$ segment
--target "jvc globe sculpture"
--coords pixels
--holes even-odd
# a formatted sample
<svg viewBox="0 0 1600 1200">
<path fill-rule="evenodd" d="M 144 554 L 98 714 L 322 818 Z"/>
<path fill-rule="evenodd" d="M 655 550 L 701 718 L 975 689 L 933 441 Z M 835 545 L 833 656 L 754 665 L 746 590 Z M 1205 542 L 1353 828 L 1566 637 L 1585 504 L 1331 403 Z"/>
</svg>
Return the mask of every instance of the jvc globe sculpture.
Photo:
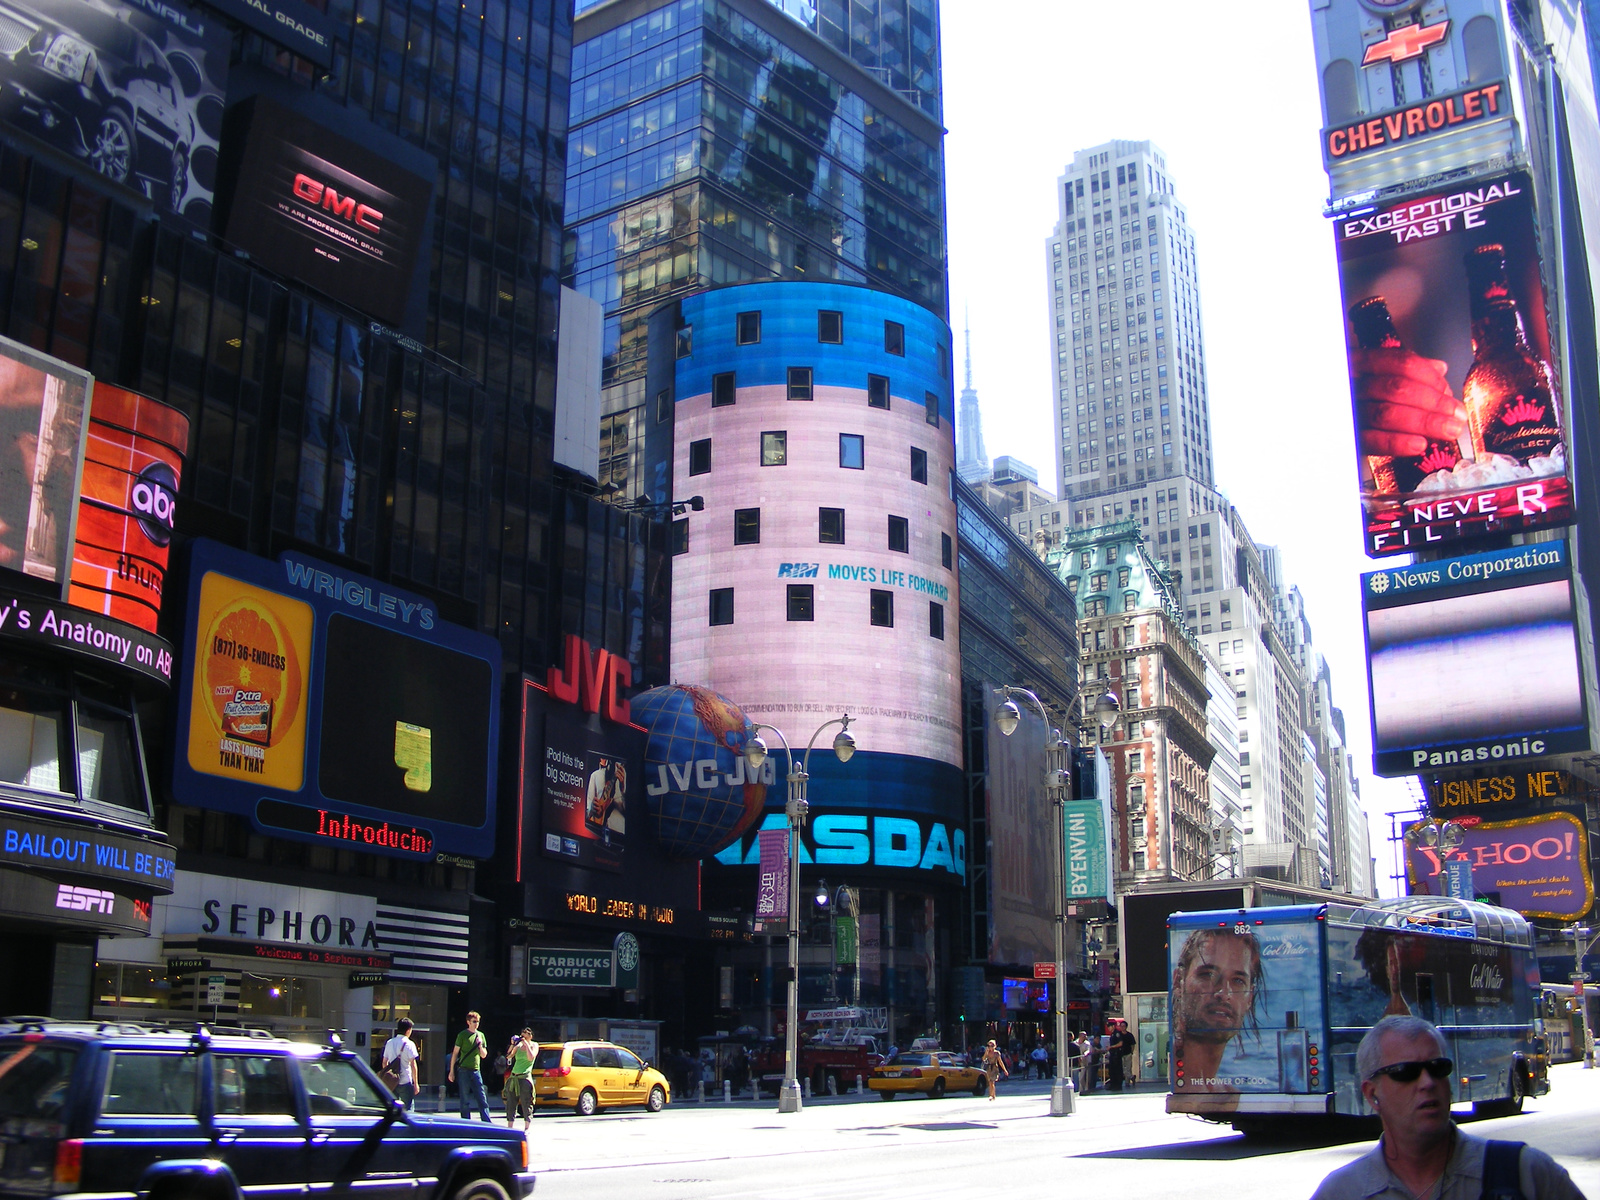
<svg viewBox="0 0 1600 1200">
<path fill-rule="evenodd" d="M 752 725 L 737 705 L 707 688 L 678 684 L 651 689 L 630 699 L 632 719 L 648 732 L 645 766 L 647 805 L 656 823 L 659 841 L 671 856 L 687 859 L 707 858 L 728 845 L 761 819 L 768 780 L 774 776 L 771 758 L 760 772 L 750 772 L 743 755 Z"/>
</svg>

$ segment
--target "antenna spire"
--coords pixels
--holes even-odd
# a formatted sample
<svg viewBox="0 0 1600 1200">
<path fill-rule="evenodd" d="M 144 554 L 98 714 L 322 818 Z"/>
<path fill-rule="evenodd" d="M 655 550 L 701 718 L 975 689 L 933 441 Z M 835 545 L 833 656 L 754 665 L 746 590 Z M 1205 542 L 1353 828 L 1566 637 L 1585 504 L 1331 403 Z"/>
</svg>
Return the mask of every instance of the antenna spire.
<svg viewBox="0 0 1600 1200">
<path fill-rule="evenodd" d="M 970 391 L 972 387 L 972 372 L 970 326 L 970 315 L 969 306 L 964 304 L 965 368 L 965 388 Z"/>
</svg>

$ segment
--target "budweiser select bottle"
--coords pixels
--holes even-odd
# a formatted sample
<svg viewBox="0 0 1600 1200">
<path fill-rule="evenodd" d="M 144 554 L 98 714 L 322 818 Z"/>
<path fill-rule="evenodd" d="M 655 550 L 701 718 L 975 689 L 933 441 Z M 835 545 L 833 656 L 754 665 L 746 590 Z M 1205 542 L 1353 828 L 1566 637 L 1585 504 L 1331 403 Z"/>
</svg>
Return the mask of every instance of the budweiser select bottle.
<svg viewBox="0 0 1600 1200">
<path fill-rule="evenodd" d="M 1482 460 L 1486 454 L 1506 454 L 1525 464 L 1534 456 L 1549 455 L 1561 442 L 1559 418 L 1553 398 L 1549 365 L 1537 356 L 1527 340 L 1520 311 L 1508 283 L 1503 246 L 1489 243 L 1467 253 L 1465 264 L 1471 291 L 1472 338 L 1475 357 L 1462 388 L 1476 458 Z"/>
<path fill-rule="evenodd" d="M 1430 441 L 1421 456 L 1367 456 L 1367 462 L 1374 481 L 1375 492 L 1380 495 L 1413 492 L 1426 476 L 1436 471 L 1452 469 L 1460 459 L 1459 448 L 1454 442 Z M 1403 345 L 1396 331 L 1384 297 L 1372 296 L 1359 302 L 1349 310 L 1349 317 L 1359 346 L 1364 349 L 1402 349 Z"/>
</svg>

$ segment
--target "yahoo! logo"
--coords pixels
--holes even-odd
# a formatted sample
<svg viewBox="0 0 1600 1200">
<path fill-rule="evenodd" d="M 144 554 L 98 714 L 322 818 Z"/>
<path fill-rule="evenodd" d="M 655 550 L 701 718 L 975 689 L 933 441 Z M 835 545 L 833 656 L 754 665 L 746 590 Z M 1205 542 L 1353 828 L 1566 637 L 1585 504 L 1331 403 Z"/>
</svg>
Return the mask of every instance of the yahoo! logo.
<svg viewBox="0 0 1600 1200">
<path fill-rule="evenodd" d="M 137 477 L 131 491 L 131 504 L 141 529 L 149 540 L 158 547 L 168 547 L 173 532 L 178 479 L 172 468 L 163 462 L 155 461 L 146 466 Z"/>
<path fill-rule="evenodd" d="M 384 213 L 347 195 L 341 196 L 334 188 L 297 172 L 292 183 L 293 194 L 299 199 L 315 207 L 320 207 L 369 232 L 380 233 Z"/>
</svg>

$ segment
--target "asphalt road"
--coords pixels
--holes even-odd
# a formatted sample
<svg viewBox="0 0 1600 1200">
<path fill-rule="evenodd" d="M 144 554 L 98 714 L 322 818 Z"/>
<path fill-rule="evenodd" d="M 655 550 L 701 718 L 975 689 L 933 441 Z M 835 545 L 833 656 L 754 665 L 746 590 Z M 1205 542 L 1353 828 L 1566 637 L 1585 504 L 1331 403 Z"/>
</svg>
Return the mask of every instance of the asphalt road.
<svg viewBox="0 0 1600 1200">
<path fill-rule="evenodd" d="M 588 1118 L 543 1112 L 530 1133 L 531 1161 L 539 1175 L 537 1199 L 716 1200 L 723 1197 L 838 1197 L 920 1200 L 925 1197 L 987 1195 L 1045 1186 L 1071 1197 L 1153 1197 L 1198 1195 L 1236 1200 L 1282 1200 L 1309 1196 L 1326 1173 L 1370 1148 L 1371 1142 L 1332 1145 L 1246 1139 L 1225 1127 L 1165 1113 L 1158 1092 L 1080 1097 L 1076 1116 L 1050 1119 L 1046 1083 L 1011 1083 L 994 1102 L 964 1096 L 879 1102 L 875 1097 L 817 1100 L 795 1115 L 780 1116 L 772 1103 L 675 1104 L 659 1116 L 621 1110 Z M 1552 1092 L 1517 1117 L 1469 1123 L 1479 1135 L 1527 1141 L 1556 1156 L 1591 1200 L 1600 1200 L 1600 1071 L 1570 1065 L 1554 1068 Z"/>
</svg>

